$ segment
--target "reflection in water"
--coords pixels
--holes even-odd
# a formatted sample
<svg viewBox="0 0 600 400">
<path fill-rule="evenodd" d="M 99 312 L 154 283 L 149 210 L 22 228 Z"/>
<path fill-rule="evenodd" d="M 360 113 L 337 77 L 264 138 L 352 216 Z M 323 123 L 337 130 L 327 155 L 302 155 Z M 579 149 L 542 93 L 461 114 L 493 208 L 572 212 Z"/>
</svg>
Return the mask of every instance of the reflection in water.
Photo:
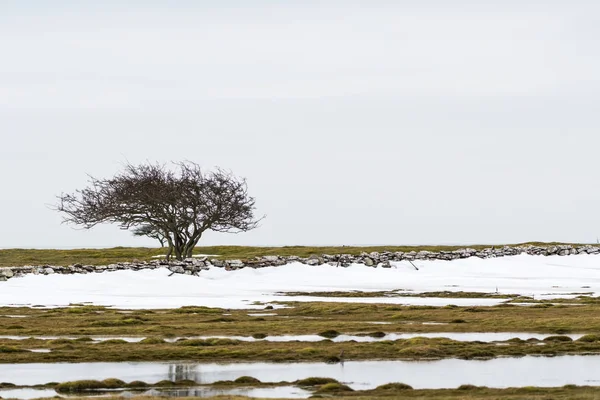
<svg viewBox="0 0 600 400">
<path fill-rule="evenodd" d="M 179 398 L 186 397 L 209 397 L 223 395 L 233 395 L 264 398 L 306 398 L 310 396 L 311 392 L 292 386 L 281 386 L 283 387 L 263 388 L 242 388 L 218 389 L 207 387 L 177 388 L 179 389 L 154 389 L 143 391 L 91 392 L 86 394 L 68 395 L 61 395 L 61 397 L 92 397 L 96 398 L 101 397 L 124 397 L 128 398 L 142 396 L 175 397 Z M 20 389 L 0 390 L 0 398 L 11 398 L 23 400 L 28 400 L 46 397 L 51 397 L 58 396 L 54 389 L 39 389 L 27 388 L 25 389 Z"/>
<path fill-rule="evenodd" d="M 200 376 L 200 372 L 196 369 L 198 365 L 192 364 L 170 364 L 168 370 L 168 375 L 167 379 L 173 381 L 189 380 L 197 382 L 201 382 Z"/>
<path fill-rule="evenodd" d="M 209 397 L 223 395 L 232 395 L 265 398 L 306 398 L 310 396 L 311 392 L 292 386 L 281 386 L 283 387 L 263 388 L 242 388 L 220 389 L 201 387 L 178 389 L 151 390 L 140 394 L 149 396 L 172 397 Z M 131 395 L 140 395 L 139 393 Z"/>
<path fill-rule="evenodd" d="M 20 385 L 32 385 L 64 381 L 66 376 L 71 380 L 118 378 L 126 382 L 137 380 L 154 383 L 166 379 L 176 380 L 189 379 L 201 384 L 208 384 L 221 380 L 234 380 L 242 376 L 252 376 L 264 382 L 293 381 L 314 376 L 335 378 L 355 389 L 368 389 L 391 382 L 402 382 L 419 389 L 455 388 L 463 384 L 469 384 L 499 388 L 531 386 L 556 387 L 567 384 L 599 386 L 597 367 L 600 362 L 600 355 L 584 356 L 559 356 L 550 358 L 529 356 L 517 358 L 497 358 L 490 360 L 471 360 L 449 359 L 430 361 L 346 361 L 343 366 L 339 364 L 313 363 L 231 363 L 227 364 L 207 363 L 198 364 L 149 362 L 127 363 L 78 363 L 0 364 L 0 380 Z"/>
</svg>

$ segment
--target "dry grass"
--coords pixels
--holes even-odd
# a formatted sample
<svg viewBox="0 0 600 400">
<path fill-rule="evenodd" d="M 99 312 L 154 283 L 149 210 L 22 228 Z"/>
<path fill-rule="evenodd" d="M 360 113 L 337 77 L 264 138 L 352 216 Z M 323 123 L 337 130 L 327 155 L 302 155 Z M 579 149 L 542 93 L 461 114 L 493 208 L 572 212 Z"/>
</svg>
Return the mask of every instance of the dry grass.
<svg viewBox="0 0 600 400">
<path fill-rule="evenodd" d="M 243 310 L 227 310 L 203 307 L 187 307 L 170 310 L 135 310 L 125 311 L 93 306 L 54 309 L 18 308 L 0 308 L 0 335 L 81 335 L 166 337 L 179 336 L 236 335 L 250 336 L 257 334 L 275 335 L 292 334 L 312 334 L 332 330 L 347 334 L 365 334 L 379 330 L 390 332 L 541 332 L 558 334 L 567 333 L 600 333 L 600 304 L 593 303 L 574 306 L 541 304 L 529 307 L 507 304 L 491 307 L 457 307 L 405 306 L 382 304 L 338 303 L 316 302 L 289 302 L 289 308 L 269 310 L 274 316 L 254 317 L 249 315 L 255 311 Z M 24 315 L 28 318 L 9 318 L 10 315 Z M 370 322 L 386 322 L 389 324 L 376 326 Z M 465 320 L 462 324 L 450 323 L 456 320 Z M 422 324 L 429 322 L 443 323 L 439 325 Z"/>
<path fill-rule="evenodd" d="M 292 303 L 293 307 L 275 310 L 276 316 L 258 317 L 249 316 L 247 311 L 238 310 L 230 311 L 200 307 L 189 307 L 172 310 L 132 310 L 123 315 L 121 311 L 92 306 L 45 310 L 24 308 L 0 308 L 0 335 L 35 336 L 84 336 L 75 340 L 0 340 L 3 362 L 105 361 L 162 360 L 243 361 L 323 361 L 332 359 L 344 349 L 346 360 L 383 359 L 414 359 L 451 357 L 468 358 L 488 358 L 502 355 L 517 356 L 528 354 L 551 355 L 600 353 L 600 342 L 595 334 L 600 331 L 600 305 L 525 307 L 506 305 L 499 307 L 426 307 L 373 304 L 314 303 Z M 303 342 L 242 342 L 228 339 L 194 340 L 166 343 L 163 338 L 179 336 L 234 335 L 262 337 L 266 335 L 301 334 L 323 334 L 330 337 L 333 332 L 337 333 L 379 336 L 386 332 L 499 332 L 503 331 L 560 333 L 573 332 L 590 332 L 583 340 L 573 341 L 558 337 L 542 346 L 523 341 L 508 341 L 504 347 L 493 343 L 459 342 L 444 339 L 416 339 L 367 343 L 321 341 L 313 343 Z M 143 336 L 149 338 L 141 343 L 127 343 L 119 339 L 97 344 L 89 342 L 90 335 L 107 336 Z M 28 348 L 49 348 L 52 353 L 34 353 L 23 351 Z M 4 315 L 26 315 L 26 318 L 9 318 Z M 421 322 L 439 322 L 447 325 L 429 325 Z M 389 325 L 374 325 L 370 322 L 389 322 Z"/>
</svg>

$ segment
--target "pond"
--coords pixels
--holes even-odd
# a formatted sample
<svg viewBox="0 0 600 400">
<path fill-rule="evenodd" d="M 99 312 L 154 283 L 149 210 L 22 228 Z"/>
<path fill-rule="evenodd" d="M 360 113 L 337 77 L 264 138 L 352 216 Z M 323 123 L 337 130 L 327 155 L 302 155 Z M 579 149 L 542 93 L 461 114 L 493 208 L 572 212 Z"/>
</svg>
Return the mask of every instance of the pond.
<svg viewBox="0 0 600 400">
<path fill-rule="evenodd" d="M 100 394 L 97 392 L 88 393 L 89 397 L 103 397 L 118 396 L 126 397 L 145 396 L 168 397 L 209 397 L 223 395 L 231 395 L 264 398 L 308 398 L 312 393 L 294 386 L 280 386 L 282 387 L 262 388 L 235 388 L 221 389 L 206 387 L 200 387 L 169 389 L 152 389 L 144 391 L 118 391 Z M 12 389 L 4 390 L 0 389 L 0 398 L 12 398 L 24 400 L 58 396 L 65 397 L 71 397 L 70 395 L 58 394 L 54 389 L 41 389 L 26 388 L 22 389 Z M 85 397 L 85 395 L 77 394 L 72 397 Z"/>
<path fill-rule="evenodd" d="M 600 386 L 600 377 L 596 369 L 600 362 L 600 356 L 579 356 L 500 358 L 485 361 L 450 359 L 431 361 L 354 361 L 341 364 L 309 363 L 243 363 L 227 364 L 205 363 L 169 363 L 151 362 L 129 363 L 76 363 L 32 364 L 0 364 L 0 375 L 3 381 L 21 385 L 31 385 L 70 380 L 119 378 L 127 382 L 139 380 L 151 383 L 166 379 L 171 380 L 190 379 L 202 384 L 208 384 L 220 380 L 233 380 L 243 376 L 252 376 L 265 382 L 293 381 L 314 376 L 334 378 L 356 389 L 368 389 L 391 382 L 402 382 L 417 388 L 453 388 L 466 384 L 499 388 L 530 386 L 553 387 L 569 384 Z"/>
</svg>

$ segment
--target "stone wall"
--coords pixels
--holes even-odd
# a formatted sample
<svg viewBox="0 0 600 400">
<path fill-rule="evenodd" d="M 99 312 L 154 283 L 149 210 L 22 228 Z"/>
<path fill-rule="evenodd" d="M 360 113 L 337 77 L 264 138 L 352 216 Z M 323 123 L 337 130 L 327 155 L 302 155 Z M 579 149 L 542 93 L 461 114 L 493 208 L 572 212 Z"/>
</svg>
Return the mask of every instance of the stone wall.
<svg viewBox="0 0 600 400">
<path fill-rule="evenodd" d="M 522 254 L 545 256 L 555 255 L 562 256 L 581 254 L 600 254 L 600 247 L 589 245 L 579 246 L 559 245 L 557 246 L 536 246 L 492 247 L 478 250 L 467 248 L 451 251 L 432 252 L 428 251 L 413 252 L 384 252 L 362 253 L 358 255 L 349 255 L 345 254 L 313 256 L 306 258 L 295 256 L 266 256 L 245 260 L 221 260 L 213 258 L 194 258 L 183 261 L 176 261 L 154 260 L 147 262 L 123 262 L 102 266 L 96 266 L 76 264 L 68 266 L 27 266 L 0 268 L 0 281 L 29 274 L 39 275 L 100 273 L 108 271 L 154 269 L 167 266 L 174 274 L 198 275 L 202 270 L 212 267 L 218 267 L 233 270 L 244 268 L 260 268 L 285 265 L 292 262 L 298 262 L 309 265 L 321 265 L 326 264 L 341 267 L 346 267 L 352 264 L 363 264 L 370 267 L 390 268 L 392 261 L 439 260 L 453 260 L 472 257 L 486 258 L 512 256 Z"/>
</svg>

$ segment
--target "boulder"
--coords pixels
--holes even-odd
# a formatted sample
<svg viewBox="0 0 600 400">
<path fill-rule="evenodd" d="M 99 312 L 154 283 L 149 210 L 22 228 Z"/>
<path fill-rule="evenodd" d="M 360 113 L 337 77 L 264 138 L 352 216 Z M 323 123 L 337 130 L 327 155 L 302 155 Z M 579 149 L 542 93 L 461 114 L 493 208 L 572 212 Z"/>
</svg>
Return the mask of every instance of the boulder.
<svg viewBox="0 0 600 400">
<path fill-rule="evenodd" d="M 243 267 L 244 265 L 244 264 L 241 260 L 237 259 L 233 259 L 235 260 L 230 260 L 226 261 L 227 265 L 231 267 L 238 268 Z"/>
<path fill-rule="evenodd" d="M 175 265 L 177 266 L 172 266 L 168 268 L 171 272 L 175 273 L 182 274 L 186 272 L 184 268 L 181 266 Z"/>
<path fill-rule="evenodd" d="M 0 268 L 0 277 L 2 277 L 7 278 L 5 279 L 11 278 L 14 276 L 14 272 L 9 268 Z"/>
</svg>

